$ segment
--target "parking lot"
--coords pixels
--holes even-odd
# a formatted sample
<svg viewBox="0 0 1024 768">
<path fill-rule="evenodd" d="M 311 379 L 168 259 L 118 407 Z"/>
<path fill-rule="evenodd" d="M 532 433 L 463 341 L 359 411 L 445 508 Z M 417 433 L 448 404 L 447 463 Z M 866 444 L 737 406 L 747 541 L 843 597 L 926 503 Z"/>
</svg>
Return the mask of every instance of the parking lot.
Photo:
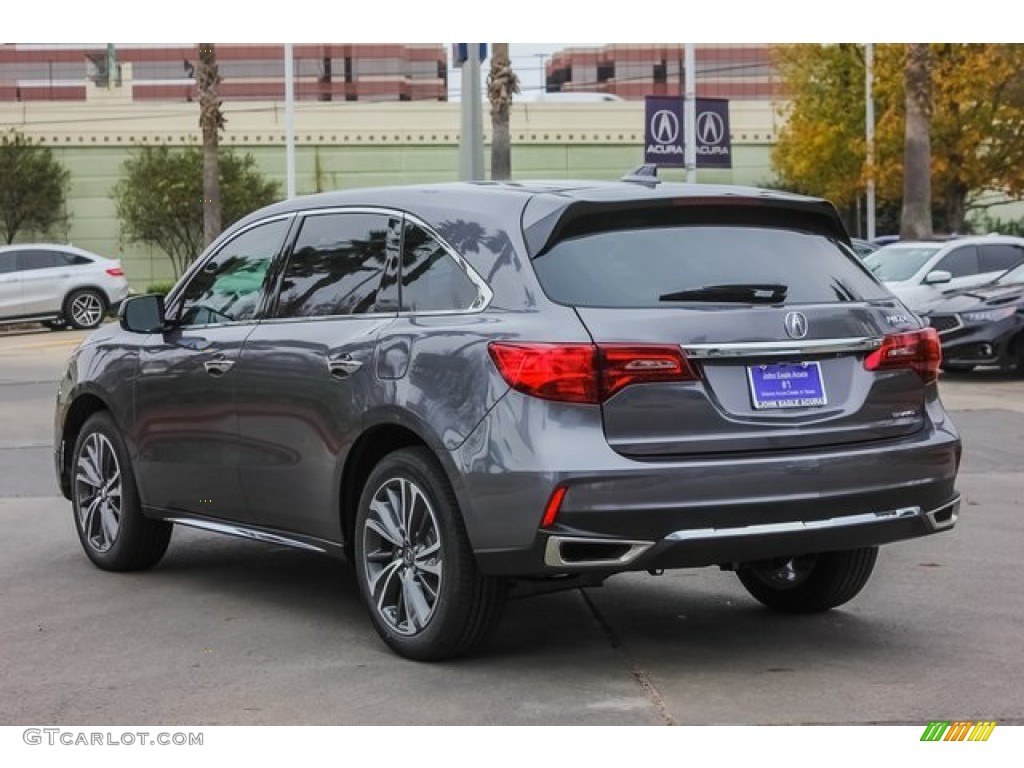
<svg viewBox="0 0 1024 768">
<path fill-rule="evenodd" d="M 178 528 L 166 557 L 153 571 L 119 575 L 96 570 L 82 554 L 68 505 L 56 488 L 51 459 L 54 394 L 63 362 L 84 333 L 0 330 L 0 701 L 0 724 L 624 724 L 924 724 L 933 719 L 986 719 L 1024 725 L 1024 674 L 1019 651 L 1024 630 L 1024 522 L 1021 511 L 1024 458 L 1024 380 L 989 370 L 941 379 L 942 395 L 964 437 L 965 452 L 959 487 L 965 498 L 958 527 L 951 533 L 884 547 L 874 576 L 862 594 L 845 607 L 824 615 L 790 618 L 770 613 L 749 597 L 733 575 L 709 569 L 613 577 L 604 587 L 520 600 L 509 607 L 493 642 L 471 659 L 434 665 L 409 662 L 388 652 L 369 625 L 347 564 L 292 550 Z"/>
</svg>

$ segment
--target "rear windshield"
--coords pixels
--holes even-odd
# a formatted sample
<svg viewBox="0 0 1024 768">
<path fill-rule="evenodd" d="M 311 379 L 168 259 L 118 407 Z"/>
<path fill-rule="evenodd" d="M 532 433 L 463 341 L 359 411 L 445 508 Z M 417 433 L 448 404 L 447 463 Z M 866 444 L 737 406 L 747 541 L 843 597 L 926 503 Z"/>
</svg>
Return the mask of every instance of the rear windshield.
<svg viewBox="0 0 1024 768">
<path fill-rule="evenodd" d="M 558 242 L 532 262 L 543 288 L 552 300 L 571 306 L 633 308 L 671 307 L 696 301 L 707 303 L 749 303 L 743 289 L 748 288 L 772 303 L 792 304 L 885 299 L 890 295 L 833 239 L 821 234 L 769 227 L 688 225 L 618 229 L 590 233 Z"/>
</svg>

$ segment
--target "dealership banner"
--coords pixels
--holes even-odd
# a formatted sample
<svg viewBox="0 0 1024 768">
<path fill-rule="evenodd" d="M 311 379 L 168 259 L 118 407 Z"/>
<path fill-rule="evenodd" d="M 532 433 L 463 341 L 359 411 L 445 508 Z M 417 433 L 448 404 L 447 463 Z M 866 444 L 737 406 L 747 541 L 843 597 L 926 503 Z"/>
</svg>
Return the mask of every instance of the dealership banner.
<svg viewBox="0 0 1024 768">
<path fill-rule="evenodd" d="M 684 100 L 680 97 L 645 97 L 645 163 L 665 167 L 685 167 L 684 140 Z M 731 144 L 729 120 L 729 103 L 727 99 L 697 98 L 696 103 L 696 152 L 698 168 L 731 168 Z"/>
</svg>

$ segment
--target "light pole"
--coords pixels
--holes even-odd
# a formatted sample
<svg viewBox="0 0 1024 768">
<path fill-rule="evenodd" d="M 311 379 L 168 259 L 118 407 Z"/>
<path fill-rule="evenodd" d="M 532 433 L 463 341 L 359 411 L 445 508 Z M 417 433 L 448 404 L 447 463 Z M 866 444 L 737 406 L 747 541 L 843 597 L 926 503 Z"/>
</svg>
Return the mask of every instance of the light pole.
<svg viewBox="0 0 1024 768">
<path fill-rule="evenodd" d="M 473 181 L 484 179 L 484 160 L 482 130 L 481 63 L 480 51 L 481 43 L 468 43 L 467 48 L 467 58 L 462 64 L 461 95 L 460 180 Z"/>
<path fill-rule="evenodd" d="M 284 43 L 285 91 L 286 152 L 286 190 L 287 198 L 292 200 L 296 195 L 295 170 L 295 137 L 294 114 L 294 62 L 293 43 Z"/>
<path fill-rule="evenodd" d="M 534 54 L 534 57 L 539 59 L 540 63 L 539 68 L 540 68 L 539 81 L 539 93 L 546 93 L 546 60 L 550 57 L 549 54 L 543 53 Z"/>
<path fill-rule="evenodd" d="M 697 180 L 696 159 L 696 94 L 695 51 L 693 43 L 686 43 L 684 48 L 685 68 L 684 133 L 684 158 L 686 170 L 686 182 L 695 184 Z"/>
</svg>

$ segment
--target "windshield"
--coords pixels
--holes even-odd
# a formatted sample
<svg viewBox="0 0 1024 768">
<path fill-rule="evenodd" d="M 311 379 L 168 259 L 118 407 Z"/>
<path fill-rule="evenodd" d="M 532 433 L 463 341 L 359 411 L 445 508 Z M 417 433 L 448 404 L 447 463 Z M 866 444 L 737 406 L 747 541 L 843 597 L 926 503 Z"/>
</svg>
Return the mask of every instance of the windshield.
<svg viewBox="0 0 1024 768">
<path fill-rule="evenodd" d="M 999 278 L 997 282 L 1004 284 L 1024 283 L 1024 264 L 1013 269 Z"/>
<path fill-rule="evenodd" d="M 902 281 L 910 278 L 917 273 L 934 254 L 939 250 L 941 246 L 890 245 L 882 248 L 864 257 L 863 262 L 881 281 Z"/>
</svg>

